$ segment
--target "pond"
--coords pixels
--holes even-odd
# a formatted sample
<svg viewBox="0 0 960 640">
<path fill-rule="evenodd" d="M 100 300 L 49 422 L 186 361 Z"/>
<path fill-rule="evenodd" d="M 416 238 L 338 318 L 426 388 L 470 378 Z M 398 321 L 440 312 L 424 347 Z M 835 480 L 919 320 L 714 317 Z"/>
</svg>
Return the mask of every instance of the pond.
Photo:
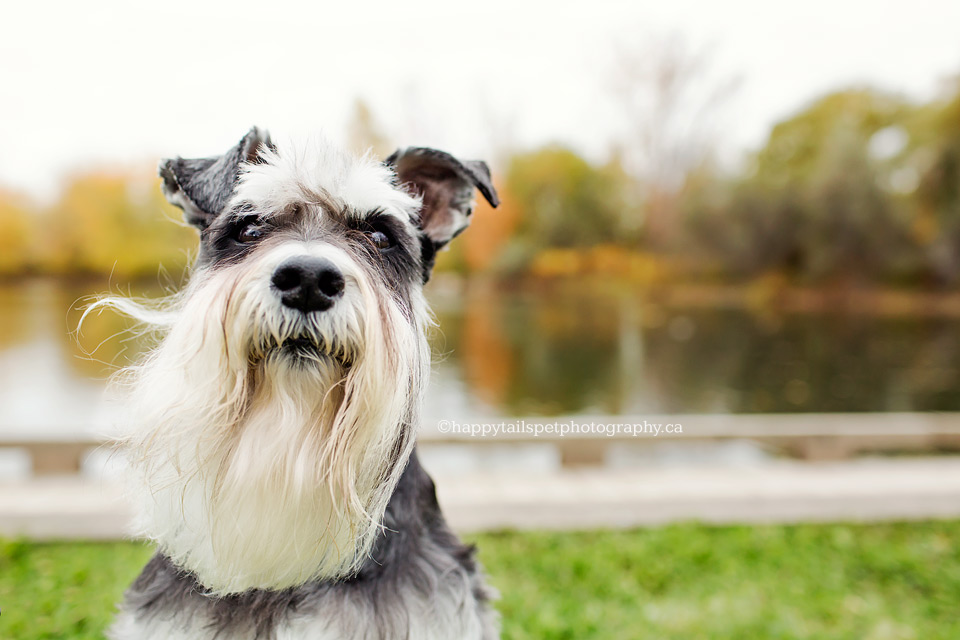
<svg viewBox="0 0 960 640">
<path fill-rule="evenodd" d="M 427 290 L 440 326 L 432 338 L 436 361 L 426 409 L 426 420 L 452 419 L 462 421 L 521 416 L 787 412 L 959 411 L 960 405 L 960 319 L 949 317 L 884 317 L 867 314 L 755 314 L 740 309 L 664 308 L 634 291 L 585 285 L 507 287 L 440 277 Z M 134 335 L 120 333 L 130 325 L 113 313 L 89 318 L 81 335 L 74 332 L 79 317 L 78 302 L 92 294 L 111 290 L 106 283 L 64 283 L 46 279 L 0 285 L 0 434 L 20 437 L 65 435 L 95 428 L 108 416 L 102 400 L 106 377 L 118 366 L 133 361 L 145 346 Z M 133 294 L 152 296 L 162 293 L 157 287 L 130 287 Z"/>
</svg>

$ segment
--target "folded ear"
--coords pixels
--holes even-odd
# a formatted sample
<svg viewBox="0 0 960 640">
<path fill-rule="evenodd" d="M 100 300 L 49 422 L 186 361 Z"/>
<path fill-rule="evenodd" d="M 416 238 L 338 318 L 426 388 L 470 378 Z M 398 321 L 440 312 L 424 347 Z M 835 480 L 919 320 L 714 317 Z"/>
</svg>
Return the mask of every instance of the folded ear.
<svg viewBox="0 0 960 640">
<path fill-rule="evenodd" d="M 415 195 L 421 196 L 423 203 L 420 215 L 420 227 L 433 245 L 432 250 L 440 249 L 469 225 L 474 202 L 473 194 L 474 188 L 478 189 L 491 206 L 498 207 L 499 200 L 491 179 L 489 168 L 483 161 L 461 161 L 447 153 L 433 149 L 412 147 L 395 151 L 385 162 L 395 170 L 400 185 Z"/>
<path fill-rule="evenodd" d="M 239 177 L 241 163 L 256 163 L 261 146 L 272 148 L 269 133 L 254 126 L 241 140 L 238 144 L 221 156 L 198 159 L 175 158 L 162 160 L 158 169 L 162 182 L 162 191 L 169 202 L 183 210 L 186 221 L 202 230 L 208 226 L 223 210 L 232 195 Z"/>
</svg>

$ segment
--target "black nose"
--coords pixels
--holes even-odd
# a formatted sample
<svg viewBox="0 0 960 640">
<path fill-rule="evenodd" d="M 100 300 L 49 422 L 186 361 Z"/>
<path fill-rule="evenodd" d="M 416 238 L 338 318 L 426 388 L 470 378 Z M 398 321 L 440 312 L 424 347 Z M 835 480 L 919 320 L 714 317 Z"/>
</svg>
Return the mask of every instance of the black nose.
<svg viewBox="0 0 960 640">
<path fill-rule="evenodd" d="M 329 309 L 343 293 L 345 283 L 343 276 L 337 267 L 327 259 L 303 256 L 287 260 L 278 267 L 272 277 L 272 284 L 279 291 L 281 300 L 285 306 L 307 313 L 313 311 L 323 311 Z"/>
</svg>

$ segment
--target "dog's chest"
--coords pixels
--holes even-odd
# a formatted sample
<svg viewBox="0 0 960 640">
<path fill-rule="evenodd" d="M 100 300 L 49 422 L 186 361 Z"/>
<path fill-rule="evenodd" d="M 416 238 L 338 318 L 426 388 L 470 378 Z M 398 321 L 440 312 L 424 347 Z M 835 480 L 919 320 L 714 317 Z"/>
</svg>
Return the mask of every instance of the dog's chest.
<svg viewBox="0 0 960 640">
<path fill-rule="evenodd" d="M 273 618 L 268 628 L 256 631 L 256 612 L 247 624 L 235 627 L 221 617 L 211 615 L 211 608 L 194 605 L 172 615 L 137 616 L 134 612 L 125 612 L 118 618 L 110 636 L 114 640 L 256 640 L 268 638 L 275 640 L 390 640 L 402 638 L 414 640 L 488 640 L 496 637 L 496 621 L 491 609 L 476 597 L 476 589 L 481 588 L 467 573 L 455 572 L 440 579 L 433 597 L 428 598 L 411 589 L 403 588 L 391 593 L 354 592 L 335 590 L 323 594 L 315 593 L 306 595 L 303 601 L 286 612 Z"/>
<path fill-rule="evenodd" d="M 491 640 L 496 637 L 494 623 L 486 606 L 476 600 L 466 575 L 446 585 L 430 600 L 408 592 L 376 603 L 352 604 L 348 601 L 340 601 L 335 616 L 311 615 L 293 616 L 277 629 L 276 640 L 352 640 L 408 638 L 412 640 Z"/>
<path fill-rule="evenodd" d="M 156 554 L 127 592 L 122 612 L 108 637 L 114 640 L 495 640 L 498 636 L 498 618 L 491 604 L 496 592 L 487 586 L 471 547 L 463 545 L 447 527 L 440 512 L 433 484 L 413 453 L 387 509 L 378 540 L 359 573 L 345 581 L 317 580 L 283 591 L 252 590 L 221 598 L 203 596 L 204 589 L 191 574 L 183 572 L 163 553 Z"/>
</svg>

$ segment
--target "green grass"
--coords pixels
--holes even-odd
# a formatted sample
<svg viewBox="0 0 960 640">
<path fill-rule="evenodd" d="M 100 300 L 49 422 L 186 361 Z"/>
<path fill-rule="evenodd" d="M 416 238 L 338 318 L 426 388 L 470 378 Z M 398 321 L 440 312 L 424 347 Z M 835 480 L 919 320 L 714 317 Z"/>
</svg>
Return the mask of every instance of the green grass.
<svg viewBox="0 0 960 640">
<path fill-rule="evenodd" d="M 930 522 L 913 524 L 722 527 L 687 525 L 623 532 L 551 533 L 496 533 L 473 536 L 492 582 L 501 592 L 504 638 L 513 640 L 576 639 L 628 640 L 633 638 L 734 640 L 796 638 L 868 640 L 911 638 L 923 640 L 960 639 L 960 522 Z M 124 589 L 150 554 L 150 548 L 134 544 L 39 544 L 8 542 L 0 544 L 0 638 L 14 640 L 100 638 Z"/>
</svg>

